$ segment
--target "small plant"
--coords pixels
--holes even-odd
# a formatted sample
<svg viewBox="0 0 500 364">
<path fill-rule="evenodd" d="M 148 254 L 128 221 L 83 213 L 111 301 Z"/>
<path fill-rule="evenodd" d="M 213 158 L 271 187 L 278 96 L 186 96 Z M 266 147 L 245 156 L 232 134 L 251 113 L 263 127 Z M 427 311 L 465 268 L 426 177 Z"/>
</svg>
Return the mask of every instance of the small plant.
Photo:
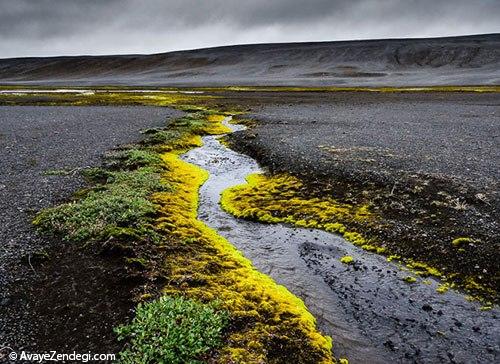
<svg viewBox="0 0 500 364">
<path fill-rule="evenodd" d="M 129 325 L 121 326 L 115 329 L 119 340 L 128 340 L 128 347 L 120 353 L 120 363 L 167 363 L 174 364 L 201 363 L 203 356 L 211 350 L 220 346 L 222 333 L 228 323 L 228 315 L 226 311 L 219 310 L 215 304 L 205 304 L 181 297 L 173 297 L 163 296 L 157 300 L 144 304 L 138 304 L 135 317 Z"/>
<path fill-rule="evenodd" d="M 468 209 L 468 206 L 466 202 L 464 201 L 460 201 L 459 197 L 450 201 L 450 207 L 458 211 L 464 211 Z"/>
<path fill-rule="evenodd" d="M 146 149 L 128 149 L 121 153 L 120 157 L 124 158 L 123 164 L 128 167 L 158 166 L 160 166 L 162 162 L 161 158 L 158 154 L 153 152 Z"/>
</svg>

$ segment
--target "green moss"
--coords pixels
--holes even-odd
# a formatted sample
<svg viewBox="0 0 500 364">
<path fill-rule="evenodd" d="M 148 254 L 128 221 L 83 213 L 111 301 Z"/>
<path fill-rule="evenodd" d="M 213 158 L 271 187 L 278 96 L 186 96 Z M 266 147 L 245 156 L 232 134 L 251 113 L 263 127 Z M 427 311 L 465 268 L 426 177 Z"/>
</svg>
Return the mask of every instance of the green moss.
<svg viewBox="0 0 500 364">
<path fill-rule="evenodd" d="M 421 262 L 417 262 L 410 259 L 409 258 L 406 265 L 411 269 L 417 274 L 421 276 L 426 276 L 443 277 L 443 274 L 437 269 L 426 264 Z"/>
<path fill-rule="evenodd" d="M 489 304 L 488 305 L 484 305 L 479 308 L 480 311 L 488 311 L 492 309 L 493 307 L 493 305 Z"/>
<path fill-rule="evenodd" d="M 167 187 L 161 180 L 160 170 L 153 167 L 142 167 L 135 170 L 107 172 L 105 184 L 99 184 L 85 193 L 81 199 L 41 211 L 36 217 L 33 222 L 39 230 L 47 234 L 60 235 L 64 240 L 78 242 L 103 240 L 109 237 L 111 231 L 118 227 L 135 228 L 147 235 L 154 235 L 151 229 L 147 227 L 156 211 L 155 205 L 148 199 L 153 193 L 165 190 Z M 93 176 L 98 175 L 94 169 Z"/>
<path fill-rule="evenodd" d="M 123 164 L 127 167 L 132 167 L 155 166 L 160 166 L 162 162 L 160 156 L 152 151 L 147 149 L 141 149 L 133 148 L 121 152 L 117 157 L 123 159 Z"/>
<path fill-rule="evenodd" d="M 346 239 L 359 246 L 371 250 L 386 251 L 381 247 L 375 247 L 361 234 L 355 231 L 349 231 L 348 226 L 371 225 L 377 218 L 366 205 L 356 206 L 339 202 L 331 197 L 320 198 L 316 197 L 308 197 L 305 193 L 306 188 L 298 178 L 286 174 L 272 175 L 254 174 L 247 176 L 247 184 L 233 187 L 223 192 L 221 198 L 221 206 L 228 212 L 238 217 L 272 223 L 290 223 L 300 227 L 313 228 L 319 228 L 331 232 L 342 234 Z"/>
<path fill-rule="evenodd" d="M 0 94 L 0 104 L 12 104 L 16 105 L 23 104 L 52 105 L 70 105 L 74 106 L 97 105 L 134 105 L 157 106 L 170 106 L 182 108 L 182 105 L 188 104 L 192 104 L 195 99 L 197 103 L 202 103 L 207 100 L 215 98 L 213 96 L 203 95 L 191 95 L 179 93 L 166 93 L 161 91 L 146 93 L 121 92 L 118 89 L 107 92 L 100 92 L 91 94 L 59 93 L 43 93 L 19 95 Z M 199 106 L 197 110 L 203 110 L 203 106 Z"/>
<path fill-rule="evenodd" d="M 162 297 L 152 302 L 138 305 L 133 321 L 128 325 L 118 327 L 116 331 L 120 340 L 127 340 L 126 349 L 119 354 L 119 362 L 128 364 L 142 363 L 146 364 L 167 363 L 176 364 L 193 363 L 201 363 L 204 356 L 210 351 L 221 346 L 222 342 L 222 333 L 229 323 L 227 311 L 221 309 L 214 304 L 205 304 L 181 297 Z"/>
</svg>

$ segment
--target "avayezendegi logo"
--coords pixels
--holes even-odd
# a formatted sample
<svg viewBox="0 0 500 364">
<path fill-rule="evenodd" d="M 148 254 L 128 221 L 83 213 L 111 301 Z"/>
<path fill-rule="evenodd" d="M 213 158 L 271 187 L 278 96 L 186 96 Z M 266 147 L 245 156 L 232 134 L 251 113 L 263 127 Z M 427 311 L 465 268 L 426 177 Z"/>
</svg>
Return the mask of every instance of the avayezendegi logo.
<svg viewBox="0 0 500 364">
<path fill-rule="evenodd" d="M 0 360 L 6 359 L 7 358 L 12 361 L 16 361 L 18 357 L 17 354 L 11 347 L 6 346 L 0 348 Z"/>
</svg>

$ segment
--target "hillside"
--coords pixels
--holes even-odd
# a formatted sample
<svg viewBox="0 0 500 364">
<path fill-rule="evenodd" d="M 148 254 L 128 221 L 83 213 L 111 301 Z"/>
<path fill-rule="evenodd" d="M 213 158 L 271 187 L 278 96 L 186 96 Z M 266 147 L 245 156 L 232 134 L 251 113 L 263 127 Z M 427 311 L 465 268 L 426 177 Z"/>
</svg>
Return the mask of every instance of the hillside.
<svg viewBox="0 0 500 364">
<path fill-rule="evenodd" d="M 0 59 L 0 83 L 7 84 L 15 83 L 85 85 L 91 84 L 189 86 L 252 85 L 365 86 L 389 85 L 393 86 L 446 85 L 483 85 L 500 84 L 500 34 L 421 39 L 403 39 L 302 43 L 241 45 L 147 55 L 84 56 Z"/>
</svg>

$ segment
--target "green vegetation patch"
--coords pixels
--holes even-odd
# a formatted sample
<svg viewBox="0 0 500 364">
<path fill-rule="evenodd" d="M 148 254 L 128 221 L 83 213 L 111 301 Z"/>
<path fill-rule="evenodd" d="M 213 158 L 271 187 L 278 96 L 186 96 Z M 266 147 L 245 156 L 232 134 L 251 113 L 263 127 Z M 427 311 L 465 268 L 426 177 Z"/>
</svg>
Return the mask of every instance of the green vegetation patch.
<svg viewBox="0 0 500 364">
<path fill-rule="evenodd" d="M 120 353 L 119 362 L 124 363 L 161 363 L 182 364 L 201 363 L 204 356 L 211 350 L 220 346 L 222 342 L 222 333 L 229 323 L 228 311 L 220 310 L 216 304 L 206 304 L 181 297 L 172 297 L 164 296 L 154 301 L 138 305 L 135 317 L 129 325 L 121 326 L 115 329 L 120 340 L 128 340 L 127 348 Z"/>
<path fill-rule="evenodd" d="M 35 218 L 34 223 L 41 232 L 62 236 L 63 240 L 78 242 L 102 240 L 113 234 L 118 227 L 135 228 L 143 235 L 149 236 L 152 231 L 148 225 L 156 210 L 154 205 L 148 198 L 152 193 L 166 190 L 167 186 L 161 182 L 159 170 L 151 167 L 142 167 L 131 171 L 122 171 L 106 172 L 93 169 L 90 173 L 95 176 L 107 177 L 103 184 L 98 184 L 88 191 L 81 199 L 43 210 Z"/>
</svg>

